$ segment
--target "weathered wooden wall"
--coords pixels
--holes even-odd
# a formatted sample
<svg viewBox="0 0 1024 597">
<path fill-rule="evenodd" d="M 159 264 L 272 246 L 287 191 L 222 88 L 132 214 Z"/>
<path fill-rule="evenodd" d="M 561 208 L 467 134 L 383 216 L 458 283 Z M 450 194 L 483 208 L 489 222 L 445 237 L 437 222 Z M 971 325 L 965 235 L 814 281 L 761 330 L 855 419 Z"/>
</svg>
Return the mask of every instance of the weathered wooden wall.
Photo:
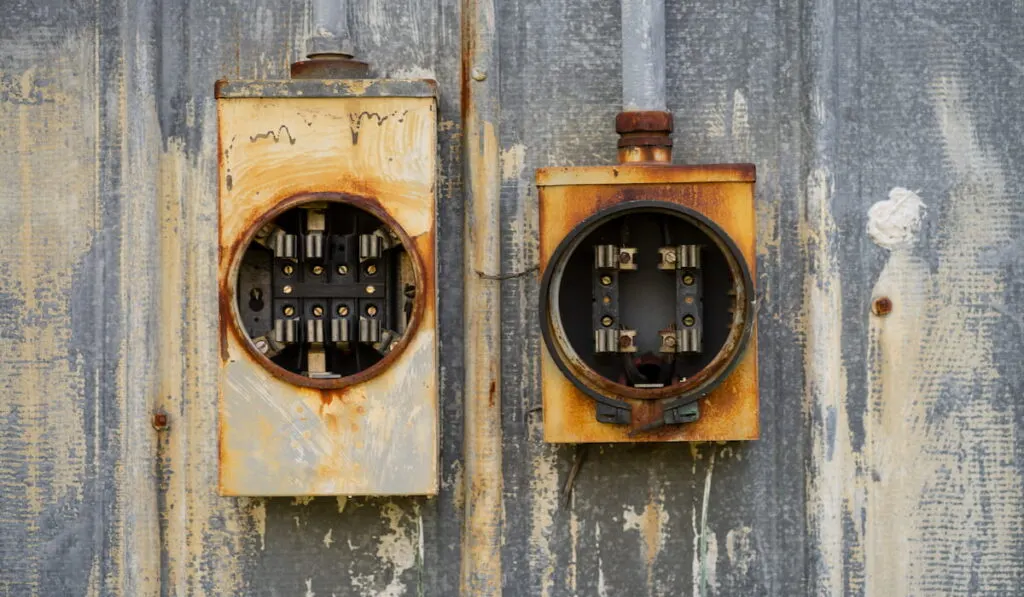
<svg viewBox="0 0 1024 597">
<path fill-rule="evenodd" d="M 1024 6 L 1019 2 L 881 2 L 692 0 L 668 3 L 668 107 L 676 114 L 676 162 L 751 161 L 758 165 L 762 440 L 748 444 L 591 447 L 567 505 L 560 496 L 577 452 L 542 444 L 538 403 L 535 167 L 610 163 L 615 159 L 614 116 L 620 105 L 618 0 L 510 0 L 499 2 L 503 244 L 504 529 L 502 556 L 506 595 L 1010 595 L 1024 592 L 1024 403 L 1022 393 L 1024 116 L 1018 108 L 1024 85 Z M 460 140 L 460 9 L 457 1 L 352 1 L 355 45 L 382 75 L 435 77 L 442 88 L 440 234 L 443 439 L 441 495 L 435 499 L 229 499 L 216 496 L 215 80 L 220 77 L 280 78 L 302 53 L 310 27 L 309 6 L 280 0 L 144 0 L 134 3 L 6 0 L 0 30 L 0 595 L 454 595 L 458 587 L 462 501 L 462 202 Z M 926 207 L 919 232 L 913 225 L 916 199 L 906 193 L 875 211 L 872 237 L 867 212 L 898 186 L 915 191 Z M 158 434 L 149 423 L 154 408 L 170 413 L 170 430 Z M 885 295 L 894 302 L 891 316 L 871 315 L 872 299 Z"/>
</svg>

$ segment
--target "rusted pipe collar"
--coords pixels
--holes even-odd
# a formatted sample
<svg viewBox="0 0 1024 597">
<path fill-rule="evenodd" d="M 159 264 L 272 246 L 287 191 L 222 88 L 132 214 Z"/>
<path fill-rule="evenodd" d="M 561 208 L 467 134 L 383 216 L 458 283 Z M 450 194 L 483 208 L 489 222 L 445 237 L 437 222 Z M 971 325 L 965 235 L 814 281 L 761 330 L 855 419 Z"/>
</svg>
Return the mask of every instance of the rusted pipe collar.
<svg viewBox="0 0 1024 597">
<path fill-rule="evenodd" d="M 620 163 L 635 162 L 671 162 L 673 119 L 671 112 L 661 111 L 631 111 L 619 113 L 616 118 L 616 130 L 620 136 L 618 143 L 618 155 Z"/>
<path fill-rule="evenodd" d="M 369 64 L 355 59 L 350 54 L 340 53 L 318 53 L 309 55 L 309 59 L 292 63 L 290 73 L 292 79 L 356 79 L 369 78 Z"/>
</svg>

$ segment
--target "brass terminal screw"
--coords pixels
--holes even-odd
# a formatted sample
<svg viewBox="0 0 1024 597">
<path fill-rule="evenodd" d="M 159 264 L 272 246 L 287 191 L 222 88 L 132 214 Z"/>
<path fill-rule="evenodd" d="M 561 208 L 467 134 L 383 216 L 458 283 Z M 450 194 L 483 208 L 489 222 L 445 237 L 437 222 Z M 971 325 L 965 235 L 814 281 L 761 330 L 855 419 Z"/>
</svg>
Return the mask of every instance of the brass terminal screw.
<svg viewBox="0 0 1024 597">
<path fill-rule="evenodd" d="M 608 327 L 612 325 L 613 321 L 613 319 L 609 316 L 604 316 L 601 320 L 601 322 L 603 326 Z"/>
<path fill-rule="evenodd" d="M 367 266 L 366 271 L 367 275 L 372 275 L 376 274 L 377 270 L 377 269 L 376 265 L 372 265 Z"/>
<path fill-rule="evenodd" d="M 265 339 L 261 338 L 255 341 L 254 344 L 258 351 L 262 353 L 266 353 L 269 347 L 268 343 Z"/>
<path fill-rule="evenodd" d="M 292 265 L 288 264 L 282 267 L 282 271 L 284 275 L 289 276 L 291 276 L 294 272 L 294 268 Z"/>
<path fill-rule="evenodd" d="M 673 336 L 669 335 L 664 338 L 664 344 L 668 347 L 674 347 L 676 344 L 676 338 Z"/>
<path fill-rule="evenodd" d="M 664 254 L 664 262 L 671 264 L 676 262 L 676 255 L 674 251 L 666 251 Z"/>
<path fill-rule="evenodd" d="M 317 265 L 312 268 L 312 273 L 315 275 L 322 275 L 324 271 L 323 267 L 319 265 Z"/>
<path fill-rule="evenodd" d="M 374 294 L 376 290 L 374 286 L 372 285 L 370 285 L 366 287 L 366 292 L 369 294 Z"/>
<path fill-rule="evenodd" d="M 683 324 L 687 327 L 692 327 L 695 323 L 695 318 L 691 315 L 685 315 L 682 320 Z"/>
<path fill-rule="evenodd" d="M 619 259 L 620 263 L 625 264 L 629 264 L 632 260 L 632 255 L 628 252 L 624 251 L 619 253 Z"/>
<path fill-rule="evenodd" d="M 695 279 L 693 275 L 691 274 L 685 274 L 682 279 L 682 280 L 685 285 L 692 285 L 695 283 Z"/>
<path fill-rule="evenodd" d="M 295 314 L 295 310 L 293 306 L 289 305 L 283 308 L 283 314 L 286 316 L 290 317 L 294 315 Z"/>
<path fill-rule="evenodd" d="M 349 272 L 347 266 L 343 265 L 339 265 L 337 268 L 337 273 L 340 275 L 345 275 Z"/>
<path fill-rule="evenodd" d="M 291 294 L 293 290 L 293 288 L 291 285 L 287 285 L 282 288 L 282 292 L 285 294 Z"/>
<path fill-rule="evenodd" d="M 612 281 L 611 277 L 607 275 L 603 275 L 600 279 L 601 284 L 606 286 L 611 285 Z"/>
<path fill-rule="evenodd" d="M 340 305 L 337 310 L 338 315 L 343 317 L 348 315 L 349 313 L 349 309 L 348 307 L 344 305 Z"/>
<path fill-rule="evenodd" d="M 312 308 L 312 314 L 316 317 L 320 317 L 322 316 L 324 311 L 322 306 L 317 305 Z"/>
<path fill-rule="evenodd" d="M 371 305 L 367 307 L 366 311 L 368 315 L 372 317 L 376 315 L 378 312 L 377 306 Z"/>
<path fill-rule="evenodd" d="M 618 343 L 620 348 L 629 348 L 632 344 L 632 337 L 623 335 L 619 337 Z"/>
</svg>

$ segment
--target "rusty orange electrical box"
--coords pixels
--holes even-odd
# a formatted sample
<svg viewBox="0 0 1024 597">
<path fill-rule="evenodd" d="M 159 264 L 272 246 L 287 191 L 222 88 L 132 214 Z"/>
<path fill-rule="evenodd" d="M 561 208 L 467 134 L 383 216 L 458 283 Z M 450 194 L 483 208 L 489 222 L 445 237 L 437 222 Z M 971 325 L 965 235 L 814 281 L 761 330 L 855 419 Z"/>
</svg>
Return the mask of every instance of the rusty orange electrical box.
<svg viewBox="0 0 1024 597">
<path fill-rule="evenodd" d="M 682 166 L 663 163 L 625 164 L 603 167 L 544 168 L 537 172 L 540 210 L 541 322 L 544 345 L 541 368 L 545 441 L 565 443 L 742 440 L 757 439 L 759 432 L 757 356 L 754 279 L 756 260 L 754 202 L 755 168 L 749 164 Z"/>
<path fill-rule="evenodd" d="M 438 416 L 435 233 L 436 145 L 436 85 L 431 81 L 359 80 L 293 80 L 289 81 L 220 81 L 217 86 L 219 127 L 220 489 L 223 495 L 361 495 L 436 494 L 438 487 Z"/>
</svg>

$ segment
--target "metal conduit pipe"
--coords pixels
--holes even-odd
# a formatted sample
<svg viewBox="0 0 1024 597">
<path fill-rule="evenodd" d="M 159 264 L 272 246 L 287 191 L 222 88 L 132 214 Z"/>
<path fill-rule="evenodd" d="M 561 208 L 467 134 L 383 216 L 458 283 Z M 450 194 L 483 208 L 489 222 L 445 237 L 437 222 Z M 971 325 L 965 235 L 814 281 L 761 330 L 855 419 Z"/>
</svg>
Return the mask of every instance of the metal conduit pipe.
<svg viewBox="0 0 1024 597">
<path fill-rule="evenodd" d="M 621 11 L 623 110 L 616 119 L 616 129 L 619 134 L 619 162 L 671 162 L 672 115 L 667 111 L 666 96 L 665 0 L 621 0 Z"/>
<path fill-rule="evenodd" d="M 621 0 L 621 12 L 623 111 L 666 111 L 666 64 L 665 9 L 664 0 Z"/>
<path fill-rule="evenodd" d="M 342 79 L 365 78 L 369 76 L 369 65 L 364 62 L 354 59 L 354 51 L 348 25 L 348 9 L 347 0 L 314 0 L 312 4 L 313 31 L 307 49 L 308 60 L 299 61 L 292 64 L 291 71 L 291 78 Z"/>
<path fill-rule="evenodd" d="M 476 597 L 500 596 L 502 592 L 501 542 L 502 530 L 502 480 L 500 276 L 500 209 L 499 82 L 495 0 L 462 0 L 462 90 L 463 170 L 465 213 L 464 299 L 465 353 L 464 426 L 464 475 L 465 507 L 460 577 L 460 595 Z"/>
<path fill-rule="evenodd" d="M 308 55 L 313 56 L 320 54 L 345 54 L 351 56 L 353 51 L 348 29 L 347 10 L 347 0 L 314 0 L 312 5 L 313 17 L 313 34 L 308 49 Z"/>
</svg>

